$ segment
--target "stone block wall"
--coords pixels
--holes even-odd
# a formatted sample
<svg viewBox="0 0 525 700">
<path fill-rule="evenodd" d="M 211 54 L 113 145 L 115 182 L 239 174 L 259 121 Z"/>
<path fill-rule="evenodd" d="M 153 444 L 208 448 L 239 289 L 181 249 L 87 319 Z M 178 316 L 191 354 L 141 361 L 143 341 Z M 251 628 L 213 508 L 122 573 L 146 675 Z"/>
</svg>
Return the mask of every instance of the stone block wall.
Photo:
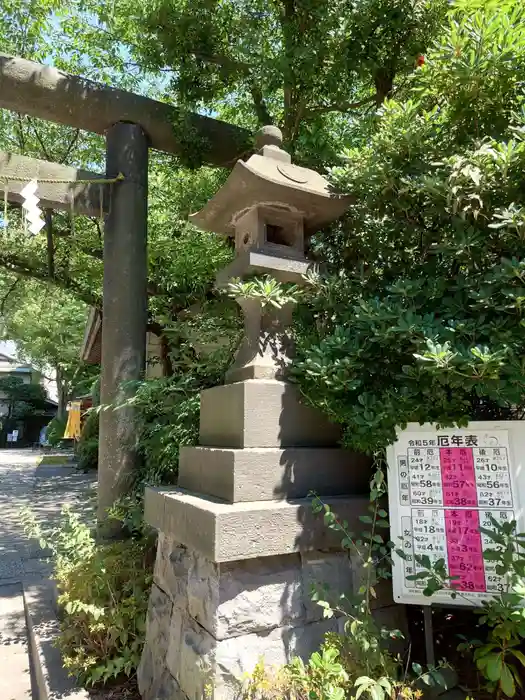
<svg viewBox="0 0 525 700">
<path fill-rule="evenodd" d="M 311 601 L 312 585 L 324 583 L 337 593 L 353 589 L 355 575 L 351 560 L 343 553 L 314 551 L 222 563 L 215 563 L 160 533 L 147 625 L 147 641 L 138 674 L 140 692 L 145 700 L 201 700 L 205 698 L 235 698 L 247 674 L 251 674 L 259 660 L 264 657 L 265 665 L 279 667 L 298 655 L 306 658 L 322 644 L 324 632 L 338 629 L 338 620 L 322 620 L 322 609 Z"/>
</svg>

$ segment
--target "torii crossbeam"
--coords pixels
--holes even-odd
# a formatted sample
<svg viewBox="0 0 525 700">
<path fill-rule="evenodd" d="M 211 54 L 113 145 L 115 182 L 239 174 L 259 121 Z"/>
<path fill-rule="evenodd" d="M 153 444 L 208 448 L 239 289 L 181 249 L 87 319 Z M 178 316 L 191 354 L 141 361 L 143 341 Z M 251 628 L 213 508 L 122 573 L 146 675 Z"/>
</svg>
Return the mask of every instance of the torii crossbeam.
<svg viewBox="0 0 525 700">
<path fill-rule="evenodd" d="M 199 114 L 187 114 L 170 105 L 90 81 L 20 58 L 0 54 L 0 107 L 104 135 L 106 139 L 106 178 L 113 179 L 121 173 L 125 179 L 111 186 L 111 202 L 105 222 L 101 401 L 103 405 L 124 404 L 125 408 L 101 411 L 100 420 L 98 515 L 102 536 L 118 534 L 119 525 L 108 519 L 107 509 L 127 491 L 138 461 L 133 407 L 125 403 L 131 383 L 143 377 L 147 320 L 147 180 L 149 147 L 182 156 L 186 149 L 179 140 L 174 125 L 182 123 L 188 131 L 182 140 L 186 143 L 193 138 L 199 143 L 199 154 L 205 164 L 227 166 L 252 149 L 249 131 Z M 92 213 L 94 208 L 100 210 L 100 186 L 88 186 L 79 192 L 73 186 L 77 212 Z M 42 190 L 38 194 L 45 202 L 58 208 L 72 192 Z M 22 172 L 34 172 L 36 165 L 19 160 L 18 165 Z M 15 169 L 15 157 L 4 154 L 4 167 Z M 10 196 L 16 197 L 16 188 L 9 186 Z M 52 163 L 41 168 L 53 168 Z"/>
<path fill-rule="evenodd" d="M 106 176 L 68 166 L 6 152 L 0 150 L 0 199 L 3 195 L 2 190 L 7 188 L 7 198 L 9 202 L 21 203 L 24 199 L 19 193 L 30 180 L 37 180 L 39 184 L 38 193 L 41 208 L 47 208 L 72 211 L 76 214 L 99 217 L 109 211 L 109 184 L 96 184 Z"/>
<path fill-rule="evenodd" d="M 118 122 L 140 124 L 147 135 L 152 148 L 179 155 L 184 154 L 174 126 L 182 117 L 187 120 L 187 128 L 199 142 L 204 162 L 214 165 L 224 165 L 233 164 L 237 158 L 251 149 L 251 136 L 248 131 L 222 121 L 193 113 L 187 114 L 170 105 L 122 90 L 116 89 L 30 61 L 0 53 L 0 107 L 10 110 L 103 135 L 109 127 Z"/>
</svg>

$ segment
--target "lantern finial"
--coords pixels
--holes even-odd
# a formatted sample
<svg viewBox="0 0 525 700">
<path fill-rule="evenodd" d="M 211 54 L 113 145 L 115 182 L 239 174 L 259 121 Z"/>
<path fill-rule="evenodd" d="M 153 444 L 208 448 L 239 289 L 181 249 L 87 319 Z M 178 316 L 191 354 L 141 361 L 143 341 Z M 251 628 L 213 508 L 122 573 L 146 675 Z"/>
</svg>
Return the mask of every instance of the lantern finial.
<svg viewBox="0 0 525 700">
<path fill-rule="evenodd" d="M 281 148 L 283 143 L 283 136 L 281 130 L 277 127 L 273 125 L 268 125 L 263 127 L 255 134 L 255 144 L 256 150 L 260 150 L 265 146 L 276 146 Z"/>
</svg>

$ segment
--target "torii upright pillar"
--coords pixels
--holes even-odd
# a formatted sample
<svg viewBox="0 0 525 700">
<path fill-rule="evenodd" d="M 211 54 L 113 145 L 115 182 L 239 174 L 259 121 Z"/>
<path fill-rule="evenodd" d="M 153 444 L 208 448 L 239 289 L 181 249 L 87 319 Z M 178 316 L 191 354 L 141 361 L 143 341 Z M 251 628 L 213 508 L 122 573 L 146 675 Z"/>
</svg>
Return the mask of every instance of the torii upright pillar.
<svg viewBox="0 0 525 700">
<path fill-rule="evenodd" d="M 147 205 L 148 137 L 138 124 L 119 122 L 107 130 L 107 176 L 111 178 L 122 172 L 124 180 L 112 186 L 110 210 L 106 220 L 104 238 L 104 259 L 101 406 L 116 405 L 116 409 L 103 410 L 100 415 L 99 469 L 98 474 L 98 519 L 100 537 L 107 538 L 118 536 L 120 528 L 117 522 L 108 518 L 108 510 L 120 496 L 127 492 L 137 467 L 138 457 L 134 408 L 130 406 L 121 407 L 134 391 L 132 383 L 142 378 L 144 373 L 147 323 Z"/>
</svg>

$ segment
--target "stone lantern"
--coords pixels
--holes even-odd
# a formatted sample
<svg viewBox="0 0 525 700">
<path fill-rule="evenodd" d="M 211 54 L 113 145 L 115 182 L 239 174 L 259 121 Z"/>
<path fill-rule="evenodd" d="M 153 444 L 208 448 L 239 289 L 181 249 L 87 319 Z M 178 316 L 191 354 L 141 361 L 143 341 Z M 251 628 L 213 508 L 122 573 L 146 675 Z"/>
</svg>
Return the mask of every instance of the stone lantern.
<svg viewBox="0 0 525 700">
<path fill-rule="evenodd" d="M 245 316 L 245 337 L 224 384 L 201 392 L 199 446 L 181 448 L 178 486 L 146 491 L 145 518 L 160 534 L 148 615 L 147 638 L 139 672 L 139 687 L 144 700 L 201 700 L 206 697 L 225 700 L 236 697 L 244 674 L 251 673 L 261 657 L 268 666 L 285 664 L 293 655 L 307 656 L 319 646 L 325 632 L 336 627 L 338 621 L 322 619 L 322 610 L 310 601 L 311 589 L 314 583 L 327 583 L 338 593 L 351 590 L 354 574 L 351 560 L 339 549 L 339 539 L 311 509 L 310 491 L 318 492 L 353 529 L 368 503 L 369 461 L 363 456 L 340 449 L 338 429 L 301 401 L 296 387 L 286 381 L 287 348 L 286 326 L 291 316 L 291 304 L 274 313 L 252 298 L 238 298 Z M 327 181 L 316 172 L 293 165 L 289 156 L 281 147 L 281 133 L 274 127 L 265 127 L 257 137 L 258 153 L 236 164 L 224 186 L 192 220 L 199 227 L 235 239 L 236 259 L 218 275 L 218 285 L 254 274 L 268 274 L 283 282 L 301 283 L 309 264 L 304 255 L 305 237 L 344 213 L 349 201 L 331 194 Z"/>
<path fill-rule="evenodd" d="M 328 182 L 315 171 L 293 165 L 289 154 L 281 148 L 282 136 L 278 128 L 270 126 L 261 129 L 256 139 L 257 153 L 246 162 L 238 161 L 226 183 L 199 213 L 193 215 L 189 218 L 197 227 L 234 239 L 236 255 L 235 260 L 218 275 L 217 286 L 226 286 L 230 280 L 256 275 L 270 275 L 278 281 L 302 284 L 309 265 L 305 257 L 305 237 L 342 215 L 348 206 L 348 198 L 335 196 L 329 190 Z M 245 318 L 245 337 L 237 354 L 235 362 L 226 377 L 226 382 L 236 382 L 248 379 L 269 379 L 283 377 L 289 348 L 285 332 L 286 326 L 290 323 L 293 304 L 287 304 L 280 310 L 271 305 L 264 307 L 257 299 L 237 298 Z"/>
</svg>

